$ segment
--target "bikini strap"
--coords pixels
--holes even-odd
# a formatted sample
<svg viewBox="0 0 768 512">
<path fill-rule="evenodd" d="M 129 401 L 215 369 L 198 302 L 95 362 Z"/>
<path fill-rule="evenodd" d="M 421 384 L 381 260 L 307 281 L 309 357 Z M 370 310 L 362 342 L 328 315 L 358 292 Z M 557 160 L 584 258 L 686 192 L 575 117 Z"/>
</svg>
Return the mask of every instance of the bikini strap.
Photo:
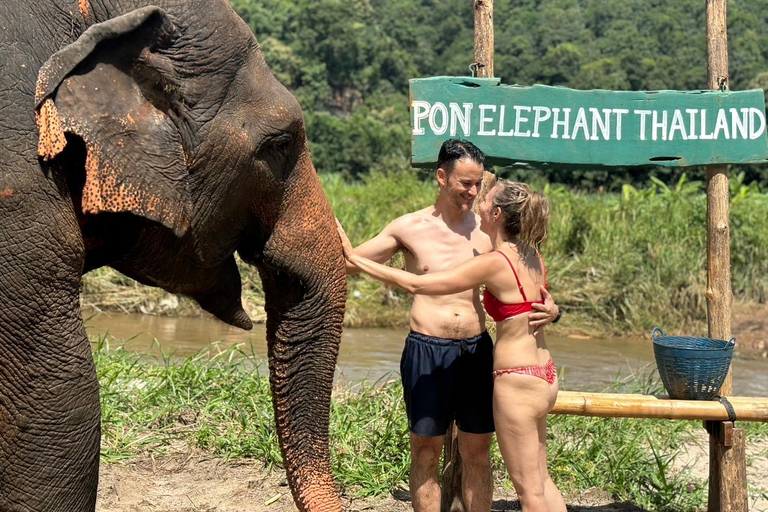
<svg viewBox="0 0 768 512">
<path fill-rule="evenodd" d="M 527 302 L 527 299 L 524 290 L 520 281 L 517 273 L 514 267 L 508 257 L 504 253 L 499 250 L 495 250 L 495 252 L 499 252 L 507 261 L 514 274 L 520 292 L 522 296 L 524 302 Z"/>
</svg>

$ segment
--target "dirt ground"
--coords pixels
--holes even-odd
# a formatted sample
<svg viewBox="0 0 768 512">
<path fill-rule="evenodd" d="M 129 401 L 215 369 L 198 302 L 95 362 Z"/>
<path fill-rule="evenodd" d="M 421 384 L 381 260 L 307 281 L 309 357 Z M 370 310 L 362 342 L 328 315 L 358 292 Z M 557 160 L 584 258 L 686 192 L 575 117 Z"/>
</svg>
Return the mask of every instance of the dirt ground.
<svg viewBox="0 0 768 512">
<path fill-rule="evenodd" d="M 120 463 L 102 465 L 97 506 L 97 512 L 191 512 L 195 511 L 214 512 L 256 511 L 275 512 L 292 512 L 296 510 L 282 471 L 267 471 L 254 461 L 211 459 L 201 453 L 180 451 L 176 454 L 161 457 L 147 456 Z M 747 443 L 748 462 L 747 473 L 750 488 L 750 511 L 768 511 L 768 468 L 768 440 Z M 566 496 L 568 510 L 576 512 L 642 512 L 642 508 L 627 502 L 617 502 L 604 492 L 592 488 L 578 494 Z M 408 490 L 402 488 L 383 498 L 373 499 L 354 499 L 342 495 L 342 505 L 347 512 L 374 510 L 384 512 L 405 512 L 411 510 Z M 687 446 L 687 454 L 678 461 L 677 468 L 689 467 L 694 478 L 705 479 L 708 473 L 707 436 L 703 431 L 699 437 Z M 496 512 L 520 510 L 514 491 L 496 485 L 492 510 Z"/>
<path fill-rule="evenodd" d="M 263 511 L 268 512 L 294 512 L 296 508 L 282 472 L 265 470 L 253 462 L 211 459 L 191 454 L 181 454 L 172 456 L 151 459 L 146 457 L 119 464 L 102 465 L 96 512 L 127 512 L 131 511 L 174 512 L 202 511 L 207 512 Z M 342 507 L 349 512 L 373 510 L 383 512 L 404 512 L 412 510 L 408 489 L 402 488 L 383 498 L 373 499 L 354 499 L 342 495 Z M 577 496 L 568 497 L 569 510 L 584 512 L 634 512 L 643 509 L 628 503 L 616 503 L 604 493 L 592 490 Z M 493 511 L 521 510 L 513 491 L 497 486 L 494 492 Z"/>
<path fill-rule="evenodd" d="M 764 358 L 768 358 L 768 305 L 746 304 L 742 304 L 737 302 L 733 304 L 732 329 L 733 334 L 736 338 L 736 350 L 745 352 L 750 355 Z"/>
<path fill-rule="evenodd" d="M 102 464 L 97 507 L 97 512 L 236 512 L 245 511 L 292 512 L 296 510 L 283 472 L 266 470 L 251 460 L 221 460 L 184 448 L 171 455 L 138 457 L 121 463 Z M 768 358 L 768 306 L 739 307 L 734 303 L 733 333 L 737 338 L 737 350 L 751 357 Z M 768 511 L 768 441 L 748 441 L 747 451 L 748 461 L 747 474 L 750 491 L 749 511 Z M 617 502 L 601 490 L 589 489 L 579 494 L 566 496 L 568 510 L 576 512 L 643 512 L 641 508 L 633 504 Z M 347 512 L 374 510 L 384 512 L 405 512 L 411 510 L 408 489 L 402 488 L 380 499 L 354 499 L 342 495 L 342 505 Z M 689 468 L 694 478 L 702 480 L 708 476 L 708 438 L 703 430 L 696 440 L 688 444 L 686 454 L 677 461 L 677 469 Z M 520 510 L 514 491 L 496 485 L 492 508 L 494 512 Z"/>
</svg>

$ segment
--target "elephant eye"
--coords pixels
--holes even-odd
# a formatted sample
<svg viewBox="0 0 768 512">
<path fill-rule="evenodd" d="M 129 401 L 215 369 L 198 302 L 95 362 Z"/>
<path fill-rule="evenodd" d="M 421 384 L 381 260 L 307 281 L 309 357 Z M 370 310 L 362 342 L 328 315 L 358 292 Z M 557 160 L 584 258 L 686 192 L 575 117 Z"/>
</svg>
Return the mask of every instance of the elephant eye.
<svg viewBox="0 0 768 512">
<path fill-rule="evenodd" d="M 293 149 L 294 146 L 292 133 L 284 132 L 279 134 L 267 137 L 262 142 L 259 149 L 260 156 L 270 167 L 275 173 L 282 177 L 291 168 L 290 163 L 295 157 Z"/>
<path fill-rule="evenodd" d="M 278 151 L 285 151 L 293 139 L 290 133 L 284 132 L 279 134 L 270 136 L 265 138 L 264 142 L 265 150 L 274 152 Z"/>
<path fill-rule="evenodd" d="M 277 155 L 283 153 L 287 153 L 292 142 L 292 135 L 286 132 L 275 135 L 266 137 L 262 143 L 261 146 L 262 151 L 266 154 L 270 154 Z"/>
</svg>

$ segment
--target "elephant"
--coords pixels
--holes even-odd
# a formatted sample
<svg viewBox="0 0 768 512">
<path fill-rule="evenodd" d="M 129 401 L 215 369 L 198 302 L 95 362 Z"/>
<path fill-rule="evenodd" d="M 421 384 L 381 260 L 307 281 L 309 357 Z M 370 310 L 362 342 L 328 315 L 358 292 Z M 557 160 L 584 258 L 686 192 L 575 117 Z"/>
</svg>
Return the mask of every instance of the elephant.
<svg viewBox="0 0 768 512">
<path fill-rule="evenodd" d="M 240 277 L 234 254 L 258 269 L 265 292 L 269 373 L 278 436 L 288 480 L 298 509 L 311 511 L 342 510 L 331 470 L 328 430 L 332 383 L 346 301 L 344 263 L 333 216 L 310 155 L 301 108 L 295 97 L 274 78 L 252 32 L 225 0 L 36 0 L 0 2 L 0 511 L 82 511 L 95 510 L 101 430 L 98 380 L 79 305 L 82 274 L 107 265 L 140 282 L 192 298 L 221 321 L 248 330 L 253 325 L 242 306 Z"/>
</svg>

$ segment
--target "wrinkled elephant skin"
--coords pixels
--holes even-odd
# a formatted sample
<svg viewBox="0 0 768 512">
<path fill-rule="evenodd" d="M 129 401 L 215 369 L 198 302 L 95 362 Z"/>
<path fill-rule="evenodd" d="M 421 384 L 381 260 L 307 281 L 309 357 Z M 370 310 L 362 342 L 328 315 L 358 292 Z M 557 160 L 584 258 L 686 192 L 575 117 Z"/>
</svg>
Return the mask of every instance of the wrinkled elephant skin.
<svg viewBox="0 0 768 512">
<path fill-rule="evenodd" d="M 309 155 L 301 110 L 293 96 L 272 76 L 250 30 L 224 0 L 79 0 L 49 0 L 37 2 L 0 2 L 0 307 L 0 511 L 86 511 L 95 509 L 100 443 L 100 414 L 98 382 L 78 300 L 82 273 L 107 265 L 141 282 L 194 298 L 203 308 L 228 323 L 248 330 L 252 324 L 241 304 L 241 281 L 233 254 L 258 268 L 265 289 L 270 373 L 276 424 L 289 483 L 300 510 L 341 511 L 331 472 L 328 439 L 330 397 L 346 293 L 342 256 L 330 210 Z"/>
</svg>

